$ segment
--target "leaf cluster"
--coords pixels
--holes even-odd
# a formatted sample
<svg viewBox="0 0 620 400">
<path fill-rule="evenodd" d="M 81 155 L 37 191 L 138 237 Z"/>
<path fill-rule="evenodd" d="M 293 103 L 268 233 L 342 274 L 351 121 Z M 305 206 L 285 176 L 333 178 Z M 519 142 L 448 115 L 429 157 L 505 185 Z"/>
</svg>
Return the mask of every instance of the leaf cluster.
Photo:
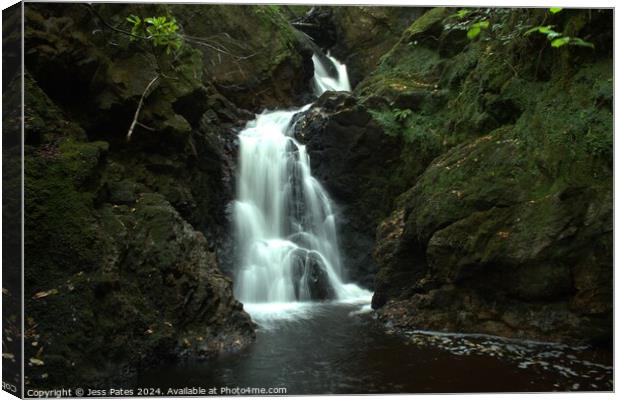
<svg viewBox="0 0 620 400">
<path fill-rule="evenodd" d="M 479 36 L 482 31 L 489 28 L 490 24 L 485 14 L 488 14 L 489 10 L 461 9 L 448 18 L 451 19 L 455 21 L 455 22 L 447 24 L 444 28 L 448 30 L 467 30 L 467 37 L 472 40 Z"/>
<path fill-rule="evenodd" d="M 135 15 L 131 15 L 126 19 L 131 25 L 131 40 L 136 40 L 141 39 L 151 41 L 154 46 L 164 48 L 167 54 L 173 51 L 180 49 L 183 43 L 183 39 L 179 32 L 179 26 L 174 17 L 158 16 L 160 17 L 149 17 L 143 19 Z"/>
<path fill-rule="evenodd" d="M 573 37 L 567 36 L 554 30 L 554 25 L 548 25 L 546 26 L 536 26 L 528 30 L 524 34 L 525 36 L 529 35 L 533 33 L 539 33 L 545 35 L 550 42 L 552 47 L 557 48 L 561 47 L 565 45 L 571 45 L 575 46 L 588 47 L 594 49 L 594 44 L 577 37 Z"/>
</svg>

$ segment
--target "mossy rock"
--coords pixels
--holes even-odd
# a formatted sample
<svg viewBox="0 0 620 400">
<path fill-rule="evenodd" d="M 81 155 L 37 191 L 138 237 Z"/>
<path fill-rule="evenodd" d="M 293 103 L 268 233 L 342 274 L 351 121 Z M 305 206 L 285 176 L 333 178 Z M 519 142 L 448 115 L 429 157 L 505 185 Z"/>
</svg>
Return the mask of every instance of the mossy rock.
<svg viewBox="0 0 620 400">
<path fill-rule="evenodd" d="M 373 305 L 380 307 L 390 299 L 408 299 L 421 308 L 436 287 L 446 287 L 454 300 L 423 306 L 438 312 L 433 319 L 448 317 L 450 308 L 456 307 L 480 314 L 494 301 L 518 314 L 541 304 L 557 304 L 570 321 L 571 330 L 566 332 L 564 322 L 553 318 L 543 306 L 538 318 L 547 321 L 544 330 L 535 319 L 527 319 L 517 328 L 507 328 L 504 323 L 487 325 L 473 319 L 468 324 L 452 328 L 513 336 L 532 337 L 573 342 L 598 342 L 611 332 L 608 322 L 610 292 L 603 281 L 611 272 L 611 254 L 608 248 L 592 244 L 609 242 L 611 235 L 611 173 L 603 161 L 589 162 L 599 175 L 588 180 L 574 169 L 553 171 L 556 155 L 552 152 L 530 152 L 515 130 L 507 127 L 457 147 L 437 158 L 421 176 L 414 187 L 399 199 L 400 208 L 379 230 L 375 255 L 380 266 Z M 474 307 L 458 305 L 464 295 L 487 299 Z M 416 316 L 416 322 L 429 329 L 436 327 L 426 311 Z M 576 266 L 587 264 L 591 272 L 585 275 L 583 266 L 575 276 Z M 420 284 L 426 279 L 433 283 L 427 286 Z M 409 285 L 403 284 L 403 279 L 410 279 Z"/>
<path fill-rule="evenodd" d="M 177 16 L 187 34 L 207 40 L 207 45 L 196 44 L 196 48 L 204 53 L 204 77 L 211 81 L 229 98 L 241 107 L 257 111 L 278 106 L 300 104 L 302 92 L 309 90 L 309 84 L 312 74 L 311 55 L 300 42 L 279 6 L 271 5 L 203 5 L 196 7 L 181 5 L 172 5 L 170 10 Z"/>
</svg>

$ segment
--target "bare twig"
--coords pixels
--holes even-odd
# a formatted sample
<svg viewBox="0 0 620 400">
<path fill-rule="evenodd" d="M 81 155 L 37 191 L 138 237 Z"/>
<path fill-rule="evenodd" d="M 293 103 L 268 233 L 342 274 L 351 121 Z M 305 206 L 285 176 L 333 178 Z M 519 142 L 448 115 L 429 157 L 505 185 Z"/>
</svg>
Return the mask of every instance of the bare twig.
<svg viewBox="0 0 620 400">
<path fill-rule="evenodd" d="M 127 134 L 127 141 L 129 141 L 136 125 L 145 126 L 138 122 L 139 114 L 143 105 L 144 100 L 149 93 L 150 88 L 152 87 L 159 78 L 159 73 L 156 77 L 151 80 L 145 89 L 139 101 L 138 106 L 134 115 L 134 118 L 130 127 Z"/>
<path fill-rule="evenodd" d="M 155 131 L 157 130 L 144 124 L 138 121 L 136 124 L 141 127 L 147 130 L 151 131 Z"/>
<path fill-rule="evenodd" d="M 152 38 L 151 36 L 143 36 L 137 35 L 129 31 L 128 31 L 115 27 L 108 23 L 94 7 L 92 4 L 89 3 L 84 5 L 89 8 L 106 27 L 119 33 L 121 33 L 136 38 L 148 40 Z"/>
<path fill-rule="evenodd" d="M 237 60 L 244 60 L 255 56 L 257 54 L 255 53 L 245 56 L 240 56 L 232 53 L 226 49 L 223 45 L 217 46 L 195 37 L 183 35 L 186 41 L 202 46 L 212 49 L 219 53 L 227 55 Z"/>
<path fill-rule="evenodd" d="M 319 28 L 319 25 L 313 23 L 297 22 L 291 22 L 290 24 L 294 26 L 308 27 Z"/>
</svg>

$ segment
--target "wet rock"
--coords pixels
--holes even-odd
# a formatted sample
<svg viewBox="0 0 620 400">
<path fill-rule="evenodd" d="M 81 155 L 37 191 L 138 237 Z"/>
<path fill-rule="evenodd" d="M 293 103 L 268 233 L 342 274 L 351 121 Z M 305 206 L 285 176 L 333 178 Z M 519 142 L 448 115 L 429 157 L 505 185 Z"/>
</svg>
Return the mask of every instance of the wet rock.
<svg viewBox="0 0 620 400">
<path fill-rule="evenodd" d="M 578 54 L 566 54 L 571 66 L 551 57 L 534 64 L 526 58 L 506 69 L 506 56 L 513 51 L 493 39 L 467 42 L 448 8 L 438 8 L 428 11 L 405 29 L 397 43 L 382 57 L 377 67 L 354 90 L 384 131 L 411 142 L 411 151 L 401 151 L 400 160 L 413 172 L 410 187 L 399 196 L 390 214 L 378 227 L 374 256 L 380 267 L 375 280 L 374 306 L 392 325 L 401 323 L 410 328 L 494 333 L 507 336 L 610 344 L 610 286 L 602 282 L 611 274 L 610 180 L 610 113 L 597 99 L 610 88 L 610 54 L 605 48 L 585 62 Z M 577 24 L 596 41 L 606 40 L 599 27 L 610 25 L 610 16 L 598 12 L 595 24 Z M 584 18 L 577 13 L 566 16 L 571 25 Z M 490 20 L 502 20 L 501 11 L 491 11 Z M 543 17 L 534 12 L 526 17 L 533 22 Z M 592 140 L 602 148 L 593 150 Z"/>
<path fill-rule="evenodd" d="M 385 176 L 384 172 L 393 168 L 400 152 L 400 140 L 386 135 L 374 121 L 366 108 L 360 104 L 355 96 L 346 93 L 326 92 L 306 114 L 301 116 L 295 126 L 295 137 L 307 146 L 313 174 L 326 188 L 338 207 L 339 234 L 345 268 L 351 279 L 368 287 L 372 285 L 372 280 L 376 267 L 371 255 L 374 238 L 374 230 L 379 219 L 384 215 L 394 197 L 402 188 L 402 183 L 397 174 Z M 379 148 L 386 150 L 381 152 L 373 151 Z"/>
<path fill-rule="evenodd" d="M 294 264 L 291 278 L 292 278 L 296 298 L 302 301 L 306 301 L 310 300 L 319 301 L 327 300 L 335 298 L 335 293 L 333 288 L 330 283 L 328 275 L 324 265 L 320 259 L 316 256 L 308 253 L 304 251 L 300 251 L 297 257 L 296 263 Z"/>
<path fill-rule="evenodd" d="M 254 327 L 241 305 L 233 298 L 231 281 L 220 272 L 215 254 L 211 251 L 203 234 L 193 229 L 160 194 L 140 194 L 130 206 L 105 203 L 97 210 L 92 205 L 99 189 L 92 184 L 102 166 L 96 161 L 84 175 L 88 180 L 67 179 L 74 164 L 83 167 L 92 143 L 62 145 L 55 160 L 42 160 L 41 156 L 29 153 L 27 160 L 26 187 L 30 198 L 27 202 L 26 237 L 28 252 L 26 287 L 28 317 L 36 327 L 32 332 L 46 352 L 38 356 L 45 362 L 49 377 L 40 381 L 27 369 L 30 378 L 43 386 L 69 382 L 99 385 L 118 375 L 119 368 L 131 368 L 139 364 L 152 365 L 184 355 L 191 358 L 212 356 L 219 352 L 241 347 L 252 340 Z M 35 292 L 53 293 L 47 297 L 33 296 Z M 64 324 L 56 323 L 63 315 L 68 315 Z M 99 161 L 102 156 L 93 155 Z"/>
</svg>

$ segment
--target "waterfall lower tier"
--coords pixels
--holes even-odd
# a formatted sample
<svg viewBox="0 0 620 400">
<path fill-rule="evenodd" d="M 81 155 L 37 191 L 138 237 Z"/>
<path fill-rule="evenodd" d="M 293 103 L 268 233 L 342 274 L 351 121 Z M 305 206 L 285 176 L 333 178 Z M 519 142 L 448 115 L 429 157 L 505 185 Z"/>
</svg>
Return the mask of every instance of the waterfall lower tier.
<svg viewBox="0 0 620 400">
<path fill-rule="evenodd" d="M 236 276 L 235 294 L 251 314 L 281 310 L 294 311 L 288 316 L 300 313 L 300 303 L 316 300 L 369 301 L 371 293 L 353 284 L 344 283 L 339 251 L 335 216 L 329 196 L 321 185 L 311 174 L 309 157 L 304 146 L 298 142 L 290 135 L 294 115 L 309 108 L 310 104 L 296 110 L 265 112 L 249 123 L 240 134 L 240 163 L 238 185 L 238 196 L 234 209 L 239 248 L 241 252 L 240 263 Z M 345 66 L 328 56 L 328 60 L 334 63 L 337 76 L 330 76 L 316 55 L 313 59 L 315 66 L 314 84 L 317 96 L 328 90 L 350 90 Z"/>
</svg>

